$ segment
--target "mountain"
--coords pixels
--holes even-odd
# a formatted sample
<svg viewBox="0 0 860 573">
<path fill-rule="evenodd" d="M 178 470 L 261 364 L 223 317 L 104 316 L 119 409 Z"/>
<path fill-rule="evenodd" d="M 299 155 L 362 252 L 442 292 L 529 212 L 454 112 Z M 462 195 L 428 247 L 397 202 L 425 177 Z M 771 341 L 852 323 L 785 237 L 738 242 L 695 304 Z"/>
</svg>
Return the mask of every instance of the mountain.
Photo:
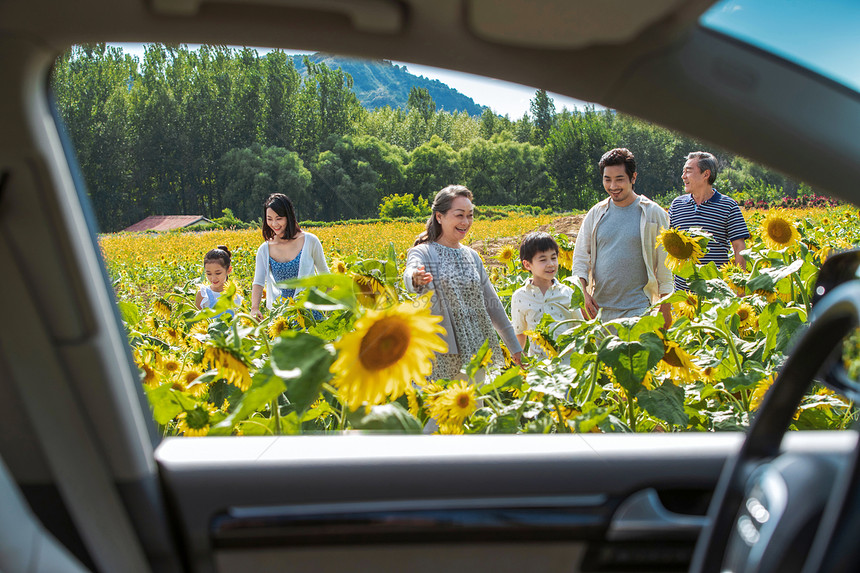
<svg viewBox="0 0 860 573">
<path fill-rule="evenodd" d="M 307 57 L 314 63 L 322 63 L 331 68 L 339 68 L 353 77 L 353 89 L 362 105 L 369 110 L 385 106 L 406 109 L 409 92 L 413 87 L 426 88 L 436 105 L 437 111 L 464 111 L 473 116 L 480 116 L 486 107 L 475 103 L 473 99 L 439 81 L 412 74 L 404 66 L 400 66 L 385 60 L 365 60 L 317 53 Z M 302 57 L 295 56 L 294 62 L 299 72 L 304 74 L 304 66 Z"/>
</svg>

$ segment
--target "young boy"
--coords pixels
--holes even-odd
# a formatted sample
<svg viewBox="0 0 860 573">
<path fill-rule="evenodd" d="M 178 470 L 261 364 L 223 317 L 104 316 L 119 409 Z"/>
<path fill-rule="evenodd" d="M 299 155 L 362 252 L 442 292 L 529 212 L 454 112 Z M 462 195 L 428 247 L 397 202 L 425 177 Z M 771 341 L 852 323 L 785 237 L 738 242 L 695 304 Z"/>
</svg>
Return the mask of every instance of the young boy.
<svg viewBox="0 0 860 573">
<path fill-rule="evenodd" d="M 532 277 L 526 280 L 524 285 L 513 293 L 511 304 L 512 324 L 520 344 L 524 347 L 526 339 L 525 331 L 532 330 L 539 324 L 544 314 L 548 314 L 558 321 L 582 317 L 578 309 L 571 309 L 570 304 L 573 291 L 571 287 L 561 283 L 555 278 L 557 273 L 559 248 L 552 236 L 544 232 L 533 232 L 525 235 L 520 248 L 520 259 L 524 268 L 531 273 Z M 544 357 L 545 353 L 537 345 L 531 344 L 529 352 L 530 356 Z"/>
</svg>

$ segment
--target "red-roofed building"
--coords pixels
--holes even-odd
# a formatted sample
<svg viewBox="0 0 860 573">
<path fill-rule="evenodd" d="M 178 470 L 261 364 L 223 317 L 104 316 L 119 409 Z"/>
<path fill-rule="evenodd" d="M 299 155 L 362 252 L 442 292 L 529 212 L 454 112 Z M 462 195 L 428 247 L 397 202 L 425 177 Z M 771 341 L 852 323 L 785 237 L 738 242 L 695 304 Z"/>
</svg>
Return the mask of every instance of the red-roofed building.
<svg viewBox="0 0 860 573">
<path fill-rule="evenodd" d="M 202 216 L 196 215 L 170 215 L 166 216 L 152 215 L 124 229 L 124 231 L 166 231 L 176 229 L 185 228 L 212 222 L 212 221 Z"/>
</svg>

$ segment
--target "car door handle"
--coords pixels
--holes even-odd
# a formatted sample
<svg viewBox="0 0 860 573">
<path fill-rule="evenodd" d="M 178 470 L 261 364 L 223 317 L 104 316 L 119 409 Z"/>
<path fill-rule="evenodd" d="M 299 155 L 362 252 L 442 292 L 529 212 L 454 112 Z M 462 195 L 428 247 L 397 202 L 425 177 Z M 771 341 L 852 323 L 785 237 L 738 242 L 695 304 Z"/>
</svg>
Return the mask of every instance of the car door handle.
<svg viewBox="0 0 860 573">
<path fill-rule="evenodd" d="M 670 511 L 664 507 L 655 489 L 649 487 L 630 496 L 622 502 L 614 514 L 607 532 L 607 540 L 624 541 L 650 539 L 683 538 L 695 538 L 707 522 L 706 516 L 686 515 Z"/>
</svg>

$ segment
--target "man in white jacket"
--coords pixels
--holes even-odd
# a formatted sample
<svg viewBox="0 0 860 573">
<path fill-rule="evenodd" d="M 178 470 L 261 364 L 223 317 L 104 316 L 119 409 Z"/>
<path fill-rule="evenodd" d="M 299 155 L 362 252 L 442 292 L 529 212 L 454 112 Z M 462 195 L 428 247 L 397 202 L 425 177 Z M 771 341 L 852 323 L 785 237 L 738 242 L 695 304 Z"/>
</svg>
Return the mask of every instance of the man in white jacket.
<svg viewBox="0 0 860 573">
<path fill-rule="evenodd" d="M 637 175 L 634 155 L 627 148 L 616 148 L 604 154 L 599 163 L 605 189 L 609 197 L 593 206 L 586 215 L 575 243 L 572 274 L 580 279 L 585 291 L 584 315 L 593 318 L 601 308 L 603 320 L 643 315 L 664 296 L 673 292 L 672 272 L 665 266 L 666 255 L 662 247 L 658 247 L 656 238 L 663 228 L 669 228 L 669 217 L 664 209 L 646 197 L 638 195 L 633 189 Z M 672 322 L 671 305 L 664 303 L 659 306 L 667 328 Z"/>
</svg>

